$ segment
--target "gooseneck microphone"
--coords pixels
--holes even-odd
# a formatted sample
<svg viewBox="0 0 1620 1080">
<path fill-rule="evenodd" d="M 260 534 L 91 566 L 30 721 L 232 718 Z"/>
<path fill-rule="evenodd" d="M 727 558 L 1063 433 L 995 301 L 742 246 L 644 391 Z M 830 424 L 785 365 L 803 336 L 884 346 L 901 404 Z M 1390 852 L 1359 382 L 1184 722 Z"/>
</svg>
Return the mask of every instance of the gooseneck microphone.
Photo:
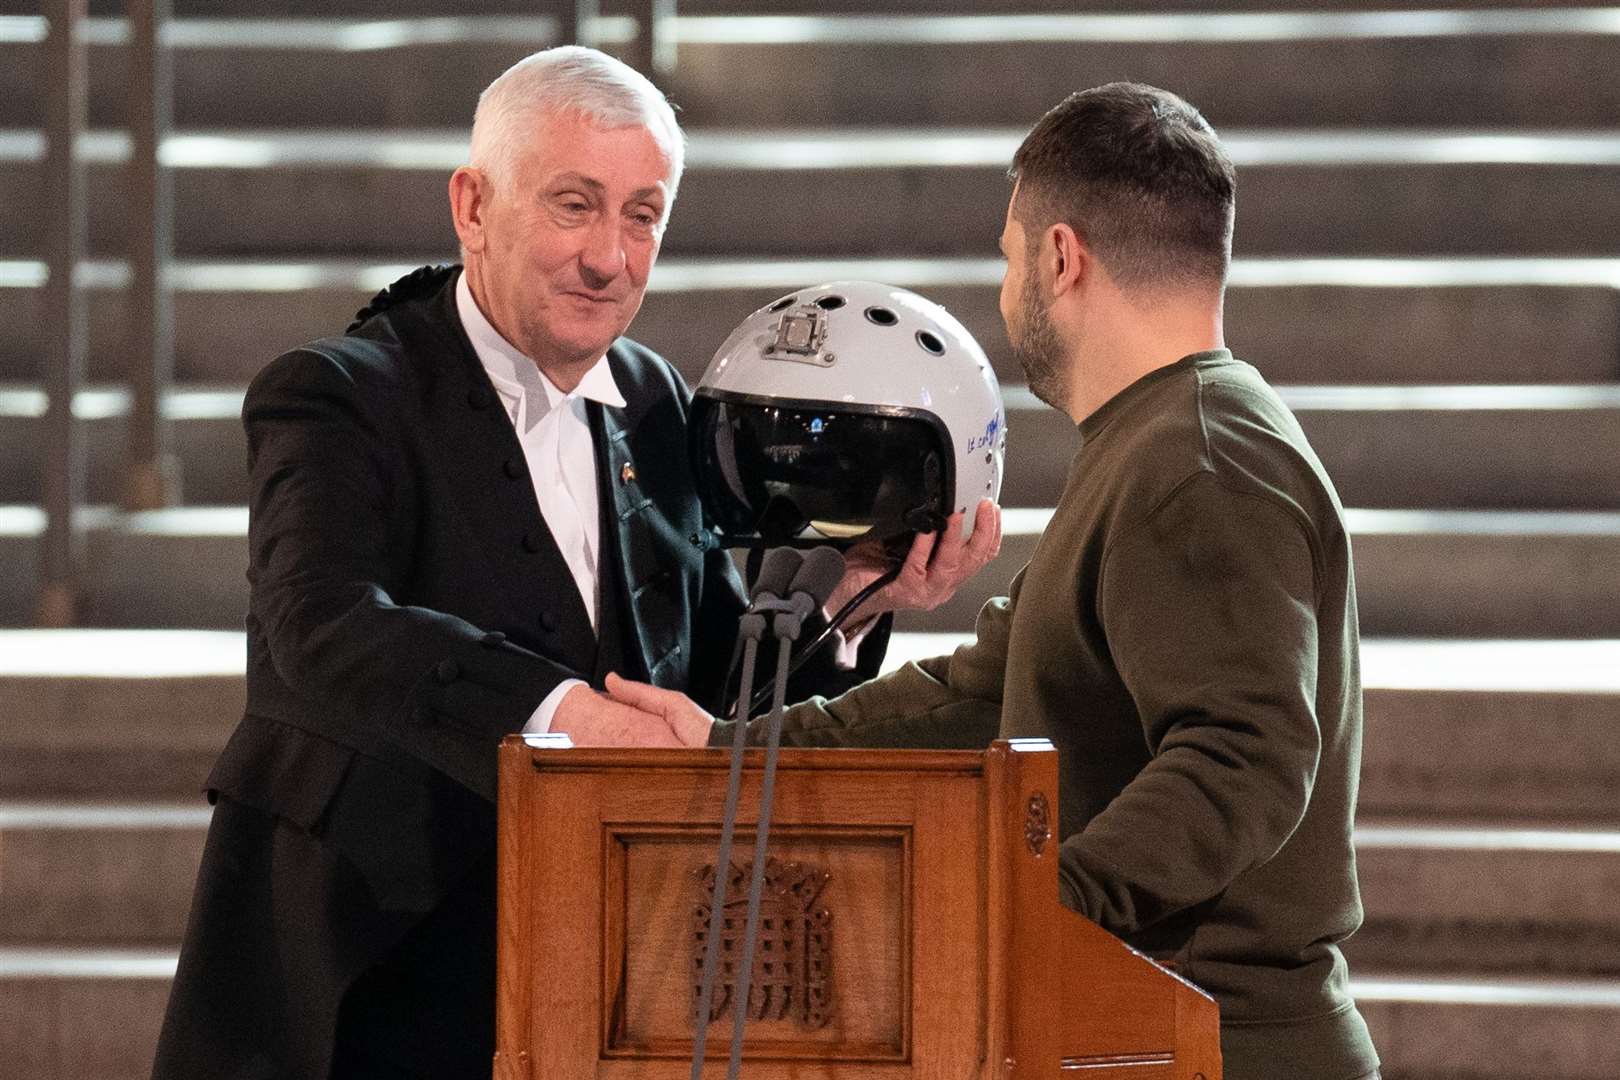
<svg viewBox="0 0 1620 1080">
<path fill-rule="evenodd" d="M 754 952 L 756 946 L 778 756 L 792 643 L 798 639 L 805 618 L 821 608 L 844 575 L 845 559 L 832 548 L 817 548 L 802 556 L 794 549 L 778 548 L 767 553 L 740 627 L 739 642 L 743 650 L 743 667 L 738 697 L 739 707 L 750 703 L 755 661 L 767 613 L 779 647 L 771 713 L 766 720 L 766 746 L 742 953 L 736 969 L 734 1021 L 727 1080 L 738 1080 Z M 747 737 L 748 710 L 742 707 L 736 719 L 728 783 L 699 995 L 691 1079 L 701 1080 L 713 995 L 741 779 L 741 768 Z"/>
<path fill-rule="evenodd" d="M 781 547 L 766 551 L 758 577 L 750 593 L 750 611 L 760 604 L 786 599 L 796 584 L 796 580 L 806 559 L 805 554 L 793 548 Z"/>
<path fill-rule="evenodd" d="M 821 632 L 802 649 L 787 671 L 788 679 L 795 674 L 825 646 L 835 631 L 842 627 L 858 608 L 873 595 L 896 579 L 903 569 L 903 560 L 894 560 L 888 570 L 863 588 L 833 615 Z M 831 548 L 819 548 L 811 551 L 806 560 L 807 568 L 803 573 L 815 575 L 815 589 L 805 591 L 817 598 L 811 610 L 822 606 L 841 580 L 845 571 L 845 564 L 841 555 Z M 774 685 L 768 684 L 758 690 L 746 709 L 739 707 L 736 713 L 752 715 L 764 705 Z M 808 567 L 809 560 L 823 550 L 832 558 L 820 560 L 821 566 L 812 572 Z"/>
<path fill-rule="evenodd" d="M 831 547 L 818 547 L 806 553 L 789 587 L 788 599 L 792 607 L 791 640 L 796 640 L 805 617 L 822 607 L 844 576 L 846 566 L 844 557 Z M 779 628 L 783 622 L 780 614 L 777 619 Z M 780 627 L 776 632 L 781 636 L 785 633 Z"/>
<path fill-rule="evenodd" d="M 696 1016 L 692 1080 L 701 1080 L 724 915 L 725 891 L 729 876 L 746 736 L 746 712 L 737 723 L 732 747 L 722 825 Z M 749 701 L 758 649 L 767 625 L 794 608 L 789 595 L 806 557 L 795 549 L 783 547 L 766 552 L 750 596 L 750 604 L 740 619 L 736 649 L 741 651 L 742 669 L 738 703 Z M 780 654 L 786 656 L 787 644 L 781 645 Z M 735 650 L 731 666 L 737 662 Z"/>
</svg>

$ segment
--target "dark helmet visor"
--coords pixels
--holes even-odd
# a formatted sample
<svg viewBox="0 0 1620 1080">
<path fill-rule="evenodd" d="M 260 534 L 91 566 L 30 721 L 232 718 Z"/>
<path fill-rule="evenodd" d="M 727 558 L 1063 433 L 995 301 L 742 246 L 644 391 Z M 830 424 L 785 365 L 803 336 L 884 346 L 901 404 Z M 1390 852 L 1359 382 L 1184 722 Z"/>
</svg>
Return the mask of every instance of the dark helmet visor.
<svg viewBox="0 0 1620 1080">
<path fill-rule="evenodd" d="M 757 537 L 772 545 L 819 537 L 843 541 L 871 534 L 884 540 L 905 532 L 937 527 L 949 511 L 950 457 L 937 420 L 926 413 L 907 414 L 897 410 L 869 411 L 836 403 L 725 398 L 700 394 L 693 401 L 694 464 L 702 497 L 712 520 L 733 540 L 750 540 Z"/>
</svg>

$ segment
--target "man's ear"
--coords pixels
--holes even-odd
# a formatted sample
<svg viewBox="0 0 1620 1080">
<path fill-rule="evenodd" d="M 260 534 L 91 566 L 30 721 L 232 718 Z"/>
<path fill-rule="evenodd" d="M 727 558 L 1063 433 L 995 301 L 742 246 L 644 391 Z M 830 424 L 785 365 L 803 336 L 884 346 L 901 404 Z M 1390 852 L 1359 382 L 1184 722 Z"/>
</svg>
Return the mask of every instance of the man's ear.
<svg viewBox="0 0 1620 1080">
<path fill-rule="evenodd" d="M 484 249 L 484 217 L 489 199 L 489 185 L 487 176 L 479 170 L 466 165 L 457 169 L 451 176 L 448 187 L 454 225 L 462 250 L 477 254 Z"/>
<path fill-rule="evenodd" d="M 1081 286 L 1087 279 L 1093 268 L 1092 256 L 1087 246 L 1070 225 L 1060 222 L 1048 228 L 1043 238 L 1043 261 L 1049 261 L 1053 276 L 1051 286 L 1054 296 L 1061 296 Z"/>
</svg>

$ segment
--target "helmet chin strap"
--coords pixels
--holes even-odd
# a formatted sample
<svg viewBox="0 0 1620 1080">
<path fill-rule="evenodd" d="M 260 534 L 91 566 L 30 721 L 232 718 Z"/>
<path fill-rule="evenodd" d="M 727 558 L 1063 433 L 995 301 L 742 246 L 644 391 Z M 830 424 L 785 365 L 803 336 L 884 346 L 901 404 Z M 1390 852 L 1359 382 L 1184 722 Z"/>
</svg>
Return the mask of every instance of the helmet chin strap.
<svg viewBox="0 0 1620 1080">
<path fill-rule="evenodd" d="M 928 506 L 918 506 L 906 512 L 902 520 L 906 527 L 914 533 L 937 532 L 945 527 L 948 518 L 936 508 Z"/>
</svg>

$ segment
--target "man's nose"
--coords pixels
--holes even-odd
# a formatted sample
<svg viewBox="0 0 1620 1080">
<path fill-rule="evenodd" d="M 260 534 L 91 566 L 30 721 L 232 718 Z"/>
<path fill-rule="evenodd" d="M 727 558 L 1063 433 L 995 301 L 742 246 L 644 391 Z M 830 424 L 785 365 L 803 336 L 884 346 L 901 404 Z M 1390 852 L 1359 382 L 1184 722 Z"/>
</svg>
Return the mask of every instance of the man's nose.
<svg viewBox="0 0 1620 1080">
<path fill-rule="evenodd" d="M 590 230 L 580 254 L 580 264 L 585 285 L 594 289 L 603 288 L 622 273 L 627 263 L 627 257 L 616 222 L 609 219 L 594 224 Z"/>
</svg>

